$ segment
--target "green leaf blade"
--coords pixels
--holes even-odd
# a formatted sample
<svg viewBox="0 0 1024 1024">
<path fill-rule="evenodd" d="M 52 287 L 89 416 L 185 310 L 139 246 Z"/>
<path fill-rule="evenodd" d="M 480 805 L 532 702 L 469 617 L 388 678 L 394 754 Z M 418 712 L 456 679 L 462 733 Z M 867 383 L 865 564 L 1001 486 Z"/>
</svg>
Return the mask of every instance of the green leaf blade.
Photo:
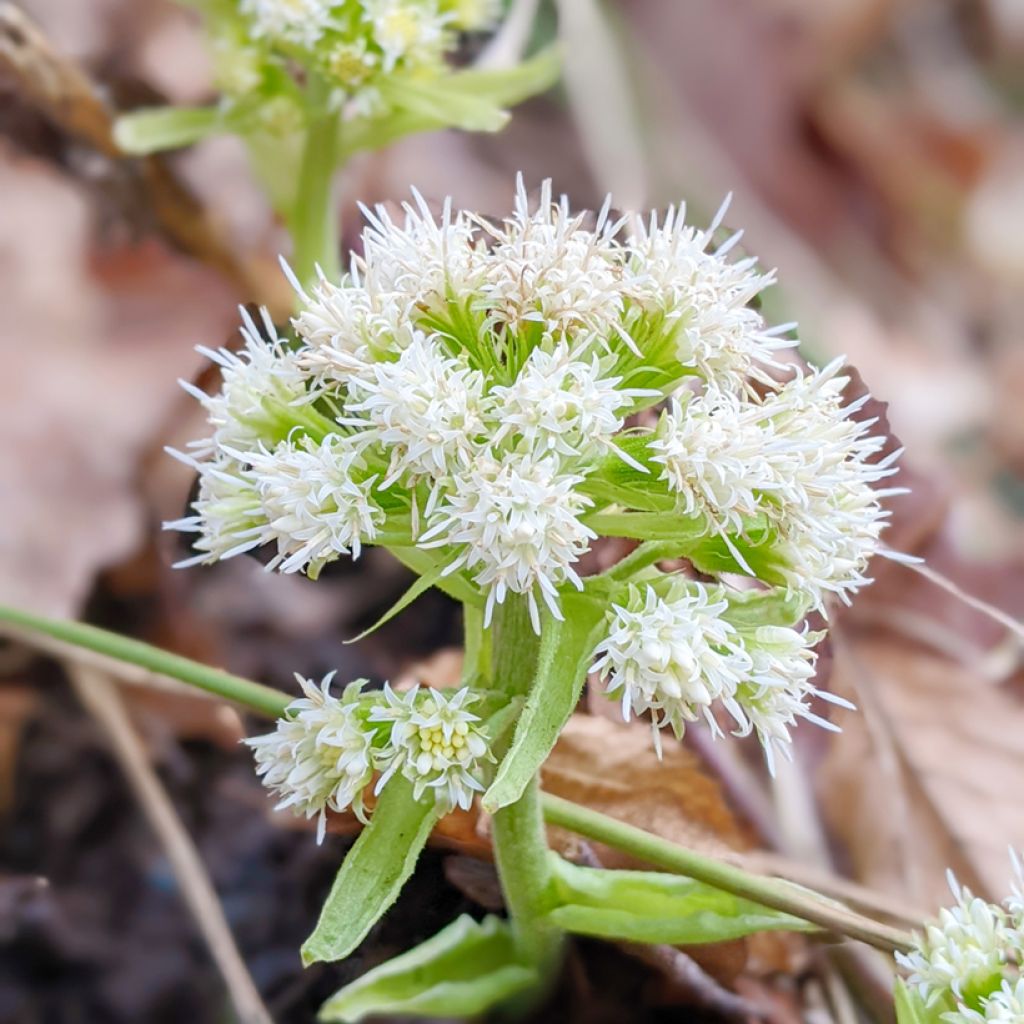
<svg viewBox="0 0 1024 1024">
<path fill-rule="evenodd" d="M 563 621 L 545 616 L 536 673 L 516 728 L 510 749 L 502 761 L 494 781 L 482 799 L 484 808 L 491 813 L 518 800 L 547 757 L 578 702 L 589 665 L 605 615 L 606 607 L 603 601 L 585 593 L 562 595 Z"/>
<path fill-rule="evenodd" d="M 726 941 L 763 931 L 813 931 L 815 926 L 794 916 L 769 908 L 683 876 L 654 872 L 594 869 L 576 866 L 553 854 L 552 861 L 560 902 L 549 915 L 557 925 L 571 932 L 609 939 L 648 943 L 694 945 Z"/>
<path fill-rule="evenodd" d="M 376 967 L 342 989 L 325 1003 L 318 1014 L 321 1021 L 351 1024 L 368 1016 L 381 1014 L 465 1018 L 472 1017 L 538 984 L 538 973 L 518 960 L 514 941 L 508 923 L 492 916 L 478 922 L 465 915 L 419 946 Z"/>
<path fill-rule="evenodd" d="M 221 111 L 215 107 L 165 107 L 145 109 L 120 116 L 115 123 L 114 136 L 116 143 L 124 152 L 134 155 L 145 155 L 190 145 L 223 128 Z"/>
<path fill-rule="evenodd" d="M 419 855 L 440 815 L 432 800 L 416 801 L 413 797 L 413 786 L 403 777 L 397 774 L 384 788 L 370 820 L 343 861 L 314 930 L 302 947 L 301 954 L 304 965 L 342 959 L 356 949 L 373 926 L 391 906 L 413 871 Z"/>
</svg>

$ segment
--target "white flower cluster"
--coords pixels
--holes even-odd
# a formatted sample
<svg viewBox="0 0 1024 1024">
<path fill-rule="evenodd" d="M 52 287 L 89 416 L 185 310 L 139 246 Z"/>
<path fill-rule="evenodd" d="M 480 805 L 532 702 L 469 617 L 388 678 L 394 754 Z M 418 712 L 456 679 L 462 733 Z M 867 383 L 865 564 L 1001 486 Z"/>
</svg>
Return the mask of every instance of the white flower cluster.
<svg viewBox="0 0 1024 1024">
<path fill-rule="evenodd" d="M 293 342 L 278 338 L 271 323 L 246 320 L 241 351 L 211 353 L 222 367 L 223 389 L 212 397 L 190 388 L 207 409 L 212 432 L 184 455 L 202 476 L 192 514 L 170 525 L 196 535 L 192 562 L 222 559 L 268 544 L 277 546 L 270 567 L 316 575 L 324 564 L 374 542 L 411 548 L 443 584 L 480 590 L 487 624 L 508 595 L 522 595 L 538 633 L 545 613 L 560 618 L 562 593 L 584 587 L 579 561 L 601 533 L 646 539 L 684 536 L 714 553 L 715 572 L 747 573 L 823 609 L 832 594 L 844 600 L 863 584 L 886 517 L 876 485 L 893 472 L 895 458 L 860 414 L 867 399 L 849 402 L 840 360 L 821 370 L 783 369 L 778 350 L 793 343 L 768 326 L 749 302 L 773 277 L 732 256 L 736 236 L 715 249 L 716 222 L 704 232 L 686 225 L 682 209 L 631 230 L 605 206 L 593 220 L 554 200 L 548 183 L 533 208 L 520 181 L 513 214 L 499 223 L 446 205 L 436 219 L 420 196 L 397 217 L 368 209 L 362 251 L 342 281 L 292 282 L 300 297 Z M 795 630 L 755 633 L 729 625 L 721 589 L 692 587 L 673 594 L 645 593 L 621 608 L 602 653 L 606 672 L 628 708 L 677 729 L 721 701 L 741 732 L 757 733 L 769 752 L 784 749 L 793 721 L 810 715 L 811 637 Z M 649 536 L 632 528 L 657 521 Z"/>
<path fill-rule="evenodd" d="M 960 886 L 951 871 L 947 877 L 955 902 L 954 906 L 942 909 L 936 921 L 928 925 L 924 934 L 915 937 L 915 948 L 908 953 L 896 953 L 897 961 L 926 1005 L 948 1024 L 1017 1024 L 1024 1019 L 1024 979 L 1020 976 L 1024 961 L 1024 901 L 1021 894 L 1022 877 L 1020 861 L 1011 850 L 1017 878 L 1011 896 L 1001 905 L 989 903 L 973 895 L 967 888 Z"/>
<path fill-rule="evenodd" d="M 297 675 L 305 696 L 291 702 L 273 732 L 244 741 L 253 749 L 258 772 L 266 786 L 282 798 L 277 809 L 290 807 L 297 813 L 318 818 L 317 842 L 324 840 L 327 810 L 341 812 L 351 807 L 360 819 L 366 821 L 364 794 L 375 773 L 380 771 L 375 793 L 398 771 L 414 784 L 414 796 L 419 800 L 428 789 L 442 813 L 457 807 L 470 808 L 474 794 L 482 790 L 481 765 L 492 758 L 477 716 L 465 709 L 477 697 L 466 687 L 449 697 L 434 689 L 421 695 L 417 686 L 400 697 L 386 685 L 383 694 L 359 696 L 363 681 L 350 684 L 339 699 L 330 693 L 333 672 L 318 686 Z"/>
<path fill-rule="evenodd" d="M 786 383 L 759 396 L 738 395 L 711 384 L 702 393 L 676 400 L 662 420 L 651 461 L 662 464 L 661 476 L 682 499 L 686 513 L 703 513 L 728 542 L 729 533 L 743 533 L 744 524 L 762 517 L 780 533 L 780 571 L 790 586 L 807 593 L 820 608 L 828 592 L 848 601 L 850 593 L 870 581 L 863 575 L 870 557 L 876 552 L 887 512 L 881 508 L 880 500 L 899 491 L 876 489 L 871 486 L 896 472 L 897 450 L 881 457 L 886 439 L 869 434 L 872 423 L 851 418 L 868 399 L 864 398 L 844 407 L 841 396 L 848 379 L 839 375 L 843 360 L 839 358 L 823 369 L 794 373 Z"/>
<path fill-rule="evenodd" d="M 238 0 L 237 9 L 242 22 L 218 33 L 217 55 L 223 70 L 233 73 L 219 75 L 224 86 L 244 85 L 247 78 L 236 73 L 242 56 L 259 66 L 260 49 L 266 50 L 271 60 L 298 59 L 312 66 L 338 89 L 347 110 L 355 114 L 368 112 L 380 100 L 376 79 L 396 72 L 442 70 L 445 53 L 455 46 L 458 31 L 480 31 L 494 26 L 500 14 L 500 3 L 495 0 Z M 232 13 L 229 8 L 218 13 L 223 17 Z"/>
<path fill-rule="evenodd" d="M 723 589 L 675 579 L 664 597 L 652 586 L 632 588 L 627 604 L 612 606 L 608 636 L 596 647 L 594 669 L 606 683 L 608 694 L 620 693 L 624 718 L 649 712 L 656 745 L 660 751 L 660 727 L 669 726 L 680 739 L 687 723 L 703 718 L 716 736 L 723 732 L 713 710 L 718 703 L 733 718 L 735 735 L 757 734 L 773 772 L 775 752 L 789 753 L 790 729 L 801 717 L 829 729 L 836 728 L 810 710 L 810 700 L 815 697 L 848 707 L 846 701 L 814 688 L 815 644 L 821 635 L 779 626 L 736 626 L 729 619 L 729 602 Z"/>
</svg>

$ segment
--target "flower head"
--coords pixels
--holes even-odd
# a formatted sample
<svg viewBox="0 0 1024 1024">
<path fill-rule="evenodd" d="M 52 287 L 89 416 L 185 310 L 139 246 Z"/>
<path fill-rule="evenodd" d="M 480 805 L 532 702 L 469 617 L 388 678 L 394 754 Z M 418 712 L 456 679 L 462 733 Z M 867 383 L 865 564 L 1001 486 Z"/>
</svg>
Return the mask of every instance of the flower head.
<svg viewBox="0 0 1024 1024">
<path fill-rule="evenodd" d="M 313 47 L 331 24 L 332 0 L 239 0 L 242 13 L 250 17 L 254 37 L 294 43 L 306 47 Z"/>
<path fill-rule="evenodd" d="M 446 478 L 471 464 L 484 431 L 484 375 L 443 353 L 439 346 L 419 332 L 395 361 L 371 363 L 362 374 L 352 376 L 350 386 L 357 399 L 348 403 L 349 425 L 366 428 L 364 436 L 380 443 L 390 454 L 390 469 L 381 486 L 386 488 L 403 474 Z"/>
<path fill-rule="evenodd" d="M 942 909 L 936 921 L 927 927 L 923 936 L 917 936 L 914 949 L 908 954 L 896 952 L 897 963 L 907 972 L 909 982 L 930 1006 L 940 1004 L 947 993 L 951 993 L 960 1008 L 975 1009 L 1002 984 L 1003 972 L 1016 938 L 1003 908 L 980 899 L 959 884 L 950 871 L 948 879 L 955 901 L 954 906 Z"/>
<path fill-rule="evenodd" d="M 308 818 L 317 817 L 317 843 L 322 842 L 325 832 L 327 810 L 342 811 L 351 806 L 361 820 L 365 820 L 363 793 L 373 774 L 371 755 L 374 728 L 367 725 L 356 698 L 363 681 L 349 685 L 340 699 L 330 693 L 333 672 L 318 686 L 298 675 L 304 696 L 291 702 L 272 733 L 244 740 L 254 752 L 258 774 L 266 787 L 281 797 L 277 809 L 289 807 Z"/>
<path fill-rule="evenodd" d="M 739 641 L 735 628 L 722 617 L 727 605 L 721 594 L 700 586 L 678 586 L 664 599 L 651 587 L 633 590 L 626 605 L 613 606 L 608 634 L 596 647 L 594 668 L 606 682 L 609 694 L 621 691 L 623 718 L 651 711 L 655 740 L 660 743 L 658 729 L 668 724 L 680 738 L 687 723 L 703 717 L 715 733 L 722 731 L 713 715 L 714 702 L 720 701 L 742 722 L 742 713 L 735 701 L 736 690 L 750 670 L 750 660 Z"/>
<path fill-rule="evenodd" d="M 318 444 L 308 438 L 283 442 L 271 451 L 264 449 L 246 454 L 251 466 L 249 472 L 259 494 L 267 524 L 262 540 L 277 542 L 278 553 L 268 566 L 287 573 L 305 569 L 314 576 L 325 563 L 350 552 L 358 558 L 364 540 L 372 541 L 384 516 L 371 493 L 376 478 L 367 474 L 361 455 L 350 439 L 334 434 Z"/>
<path fill-rule="evenodd" d="M 488 590 L 484 620 L 489 624 L 495 604 L 502 604 L 508 592 L 526 594 L 534 627 L 539 632 L 538 592 L 556 619 L 562 617 L 558 602 L 558 586 L 566 582 L 581 590 L 583 584 L 573 567 L 596 534 L 579 519 L 591 501 L 574 489 L 582 478 L 561 471 L 557 458 L 510 454 L 499 461 L 484 454 L 453 480 L 451 491 L 443 498 L 420 541 L 420 547 L 452 547 L 458 552 L 446 571 L 451 572 L 464 566 L 473 573 L 475 582 Z"/>
<path fill-rule="evenodd" d="M 378 792 L 398 770 L 414 785 L 414 795 L 417 800 L 429 789 L 440 807 L 447 811 L 457 807 L 469 810 L 475 793 L 483 791 L 481 773 L 483 761 L 493 760 L 485 736 L 478 726 L 479 717 L 465 709 L 478 697 L 468 688 L 462 688 L 449 698 L 433 688 L 421 693 L 417 685 L 400 697 L 388 686 L 384 687 L 384 702 L 371 708 L 370 721 L 388 724 L 387 743 L 378 754 L 378 765 L 383 771 L 377 785 Z"/>
</svg>

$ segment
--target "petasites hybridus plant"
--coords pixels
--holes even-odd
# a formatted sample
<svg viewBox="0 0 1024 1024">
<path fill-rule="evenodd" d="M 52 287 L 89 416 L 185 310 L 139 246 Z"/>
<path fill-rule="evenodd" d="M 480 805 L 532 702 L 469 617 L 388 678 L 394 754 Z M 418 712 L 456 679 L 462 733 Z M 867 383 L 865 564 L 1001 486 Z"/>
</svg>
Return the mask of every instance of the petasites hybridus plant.
<svg viewBox="0 0 1024 1024">
<path fill-rule="evenodd" d="M 324 825 L 326 812 L 349 808 L 370 821 L 345 862 L 304 955 L 307 961 L 347 956 L 393 900 L 438 816 L 480 797 L 493 816 L 494 846 L 511 923 L 459 924 L 343 991 L 325 1008 L 326 1019 L 351 1020 L 374 1010 L 463 1016 L 544 985 L 567 930 L 640 941 L 692 941 L 698 900 L 705 942 L 763 927 L 801 927 L 795 919 L 708 889 L 684 878 L 575 868 L 548 853 L 541 824 L 536 777 L 593 670 L 627 717 L 647 716 L 658 744 L 663 726 L 680 738 L 690 722 L 702 722 L 716 734 L 757 735 L 772 767 L 801 718 L 832 728 L 813 707 L 817 698 L 838 702 L 814 686 L 817 641 L 805 618 L 865 586 L 886 516 L 881 504 L 896 457 L 850 390 L 839 359 L 821 370 L 797 363 L 791 327 L 770 328 L 752 302 L 774 279 L 717 237 L 720 217 L 705 231 L 687 225 L 682 208 L 648 221 L 573 213 L 544 186 L 534 207 L 520 183 L 512 216 L 500 223 L 445 205 L 436 218 L 418 195 L 397 220 L 383 209 L 368 211 L 361 252 L 344 278 L 292 279 L 301 303 L 288 337 L 246 316 L 241 350 L 210 353 L 223 370 L 218 394 L 194 392 L 209 413 L 210 433 L 178 455 L 200 474 L 191 515 L 169 525 L 192 535 L 192 565 L 269 547 L 269 568 L 315 578 L 327 563 L 384 546 L 419 576 L 392 615 L 434 585 L 463 604 L 467 651 L 461 685 L 450 690 L 304 687 L 273 733 L 250 741 L 265 782 L 286 805 Z M 606 537 L 633 542 L 631 553 L 603 573 L 591 553 Z M 469 943 L 489 966 L 470 978 L 456 968 Z M 387 1001 L 399 990 L 418 993 L 397 1006 Z"/>
<path fill-rule="evenodd" d="M 1002 904 L 993 904 L 975 896 L 949 873 L 949 883 L 955 902 L 952 907 L 942 909 L 937 919 L 915 938 L 914 947 L 907 953 L 897 952 L 896 959 L 906 976 L 906 983 L 898 983 L 897 1000 L 898 1024 L 1018 1024 L 1024 1020 L 1024 980 L 1021 973 L 1024 962 L 1024 875 L 1019 857 L 1011 850 L 1015 879 L 1011 893 Z"/>
</svg>

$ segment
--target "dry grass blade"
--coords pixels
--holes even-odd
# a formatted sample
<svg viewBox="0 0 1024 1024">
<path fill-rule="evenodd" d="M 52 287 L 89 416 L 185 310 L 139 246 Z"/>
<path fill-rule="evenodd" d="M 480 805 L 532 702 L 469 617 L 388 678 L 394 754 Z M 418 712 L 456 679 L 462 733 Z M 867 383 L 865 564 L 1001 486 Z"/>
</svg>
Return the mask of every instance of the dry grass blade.
<svg viewBox="0 0 1024 1024">
<path fill-rule="evenodd" d="M 160 839 L 180 888 L 224 981 L 241 1024 L 274 1024 L 259 994 L 235 944 L 215 891 L 196 849 L 150 763 L 142 744 L 129 719 L 116 686 L 104 673 L 79 665 L 68 665 L 69 675 L 79 699 L 102 726 L 148 821 Z"/>
</svg>

